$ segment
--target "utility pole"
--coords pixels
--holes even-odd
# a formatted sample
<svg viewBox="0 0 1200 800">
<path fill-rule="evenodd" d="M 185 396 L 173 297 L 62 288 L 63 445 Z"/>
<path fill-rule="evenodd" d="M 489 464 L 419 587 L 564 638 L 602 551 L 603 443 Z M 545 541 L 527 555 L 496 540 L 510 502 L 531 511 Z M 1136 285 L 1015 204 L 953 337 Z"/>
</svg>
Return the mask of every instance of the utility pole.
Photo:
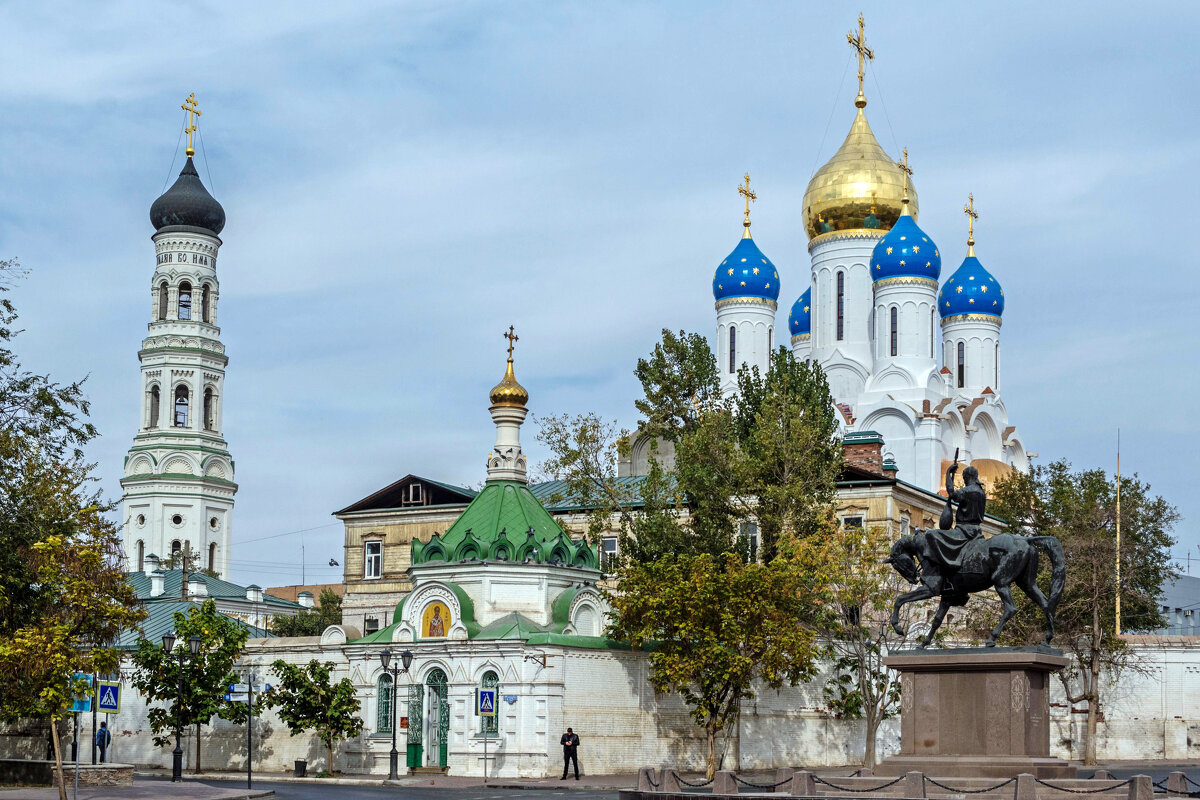
<svg viewBox="0 0 1200 800">
<path fill-rule="evenodd" d="M 1121 636 L 1121 506 L 1121 484 L 1120 461 L 1120 431 L 1118 427 L 1117 436 L 1116 475 L 1116 579 L 1115 626 L 1115 632 L 1117 636 Z"/>
</svg>

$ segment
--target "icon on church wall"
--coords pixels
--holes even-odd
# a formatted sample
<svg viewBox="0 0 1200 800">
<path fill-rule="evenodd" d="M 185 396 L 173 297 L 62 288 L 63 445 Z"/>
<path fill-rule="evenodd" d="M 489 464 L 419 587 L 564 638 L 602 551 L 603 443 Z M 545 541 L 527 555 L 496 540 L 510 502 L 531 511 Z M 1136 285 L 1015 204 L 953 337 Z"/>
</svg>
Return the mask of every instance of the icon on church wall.
<svg viewBox="0 0 1200 800">
<path fill-rule="evenodd" d="M 422 628 L 422 637 L 429 638 L 444 637 L 451 623 L 450 610 L 444 602 L 435 601 L 427 605 L 423 613 Z"/>
</svg>

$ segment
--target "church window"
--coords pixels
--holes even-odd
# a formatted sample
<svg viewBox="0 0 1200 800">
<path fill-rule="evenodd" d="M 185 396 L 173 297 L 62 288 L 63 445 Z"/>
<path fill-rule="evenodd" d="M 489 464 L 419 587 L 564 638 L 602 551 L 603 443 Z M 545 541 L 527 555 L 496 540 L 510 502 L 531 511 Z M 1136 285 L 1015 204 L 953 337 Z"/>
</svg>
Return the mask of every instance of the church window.
<svg viewBox="0 0 1200 800">
<path fill-rule="evenodd" d="M 136 560 L 137 566 L 136 571 L 140 572 L 144 571 L 144 544 L 143 540 L 138 540 L 136 546 Z"/>
<path fill-rule="evenodd" d="M 498 728 L 499 714 L 491 716 L 481 716 L 481 726 L 480 731 L 483 736 L 490 737 L 494 737 L 498 735 Z M 488 670 L 483 675 L 481 679 L 481 688 L 494 688 L 498 686 L 499 682 L 498 674 L 494 671 Z"/>
<path fill-rule="evenodd" d="M 929 350 L 930 358 L 934 358 L 935 322 L 935 313 L 932 308 L 930 311 L 930 336 L 929 340 L 930 346 Z"/>
<path fill-rule="evenodd" d="M 837 287 L 836 310 L 837 315 L 836 330 L 836 340 L 841 341 L 844 337 L 845 288 L 845 273 L 840 271 L 837 274 Z"/>
<path fill-rule="evenodd" d="M 167 281 L 163 281 L 159 286 L 158 295 L 158 320 L 166 320 L 168 311 L 169 290 Z"/>
<path fill-rule="evenodd" d="M 171 518 L 172 525 L 179 526 L 183 524 L 183 518 L 181 514 L 174 514 Z"/>
<path fill-rule="evenodd" d="M 957 344 L 957 387 L 962 389 L 965 385 L 965 343 L 960 340 Z"/>
<path fill-rule="evenodd" d="M 998 369 L 999 357 L 999 346 L 998 342 L 994 346 L 994 371 L 993 390 L 999 391 Z"/>
<path fill-rule="evenodd" d="M 376 733 L 392 733 L 393 679 L 390 674 L 383 674 L 378 679 L 377 686 Z"/>
<path fill-rule="evenodd" d="M 188 417 L 189 395 L 187 387 L 181 385 L 176 388 L 175 393 L 174 427 L 183 428 L 188 427 Z"/>
<path fill-rule="evenodd" d="M 213 392 L 212 388 L 206 388 L 203 397 L 203 408 L 204 430 L 214 430 L 215 426 L 214 413 Z"/>
<path fill-rule="evenodd" d="M 736 327 L 731 325 L 729 329 L 729 366 L 728 364 L 729 373 L 732 374 L 736 372 Z"/>
<path fill-rule="evenodd" d="M 208 550 L 208 569 L 215 572 L 217 544 L 215 542 L 210 544 Z"/>
<path fill-rule="evenodd" d="M 745 544 L 747 557 L 749 562 L 756 562 L 758 557 L 759 541 L 758 525 L 754 522 L 742 522 L 739 526 L 739 538 L 743 540 Z"/>
<path fill-rule="evenodd" d="M 191 320 L 192 293 L 192 288 L 190 283 L 185 281 L 179 285 L 178 310 L 178 319 L 183 320 Z"/>
<path fill-rule="evenodd" d="M 380 629 L 379 619 L 376 617 L 366 617 L 364 620 L 364 632 L 367 634 L 374 633 Z"/>
<path fill-rule="evenodd" d="M 160 406 L 160 390 L 158 386 L 153 386 L 150 392 L 149 425 L 150 428 L 155 428 L 159 426 Z"/>
<path fill-rule="evenodd" d="M 606 573 L 614 572 L 617 566 L 618 544 L 618 537 L 614 536 L 607 536 L 602 539 L 601 556 L 601 570 Z"/>
<path fill-rule="evenodd" d="M 768 357 L 773 350 L 773 328 L 768 327 Z"/>
<path fill-rule="evenodd" d="M 890 354 L 893 358 L 898 355 L 898 309 L 893 305 L 890 310 Z"/>
<path fill-rule="evenodd" d="M 207 323 L 211 322 L 211 310 L 210 306 L 211 296 L 210 288 L 207 284 L 202 287 L 201 294 L 201 318 L 203 322 Z"/>
<path fill-rule="evenodd" d="M 369 579 L 381 577 L 382 555 L 382 541 L 373 541 L 365 543 L 365 554 L 364 577 Z"/>
<path fill-rule="evenodd" d="M 171 552 L 172 556 L 180 552 L 182 548 L 181 541 L 179 540 L 173 540 L 171 544 Z M 182 521 L 182 519 L 179 515 L 175 515 L 175 519 L 176 518 Z"/>
</svg>

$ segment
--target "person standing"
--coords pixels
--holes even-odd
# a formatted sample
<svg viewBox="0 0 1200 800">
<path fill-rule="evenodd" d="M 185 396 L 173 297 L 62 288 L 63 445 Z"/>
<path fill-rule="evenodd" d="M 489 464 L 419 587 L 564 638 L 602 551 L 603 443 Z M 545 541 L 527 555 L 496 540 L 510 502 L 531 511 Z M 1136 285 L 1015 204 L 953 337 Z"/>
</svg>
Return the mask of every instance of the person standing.
<svg viewBox="0 0 1200 800">
<path fill-rule="evenodd" d="M 567 780 L 569 768 L 573 762 L 575 779 L 579 781 L 580 775 L 577 755 L 577 751 L 580 741 L 579 736 L 572 731 L 572 728 L 568 727 L 560 739 L 560 743 L 563 747 L 564 755 L 564 770 L 561 780 Z"/>
<path fill-rule="evenodd" d="M 106 760 L 106 751 L 111 742 L 111 735 L 107 728 L 107 722 L 102 722 L 96 732 L 95 737 L 95 743 L 99 750 L 99 762 L 103 764 Z"/>
</svg>

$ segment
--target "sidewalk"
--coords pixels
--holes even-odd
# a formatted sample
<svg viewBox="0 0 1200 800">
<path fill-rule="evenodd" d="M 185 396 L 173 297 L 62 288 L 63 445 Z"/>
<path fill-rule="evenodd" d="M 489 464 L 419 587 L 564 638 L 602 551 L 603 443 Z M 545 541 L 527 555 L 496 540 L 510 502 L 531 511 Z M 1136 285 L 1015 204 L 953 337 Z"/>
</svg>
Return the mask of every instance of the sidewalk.
<svg viewBox="0 0 1200 800">
<path fill-rule="evenodd" d="M 636 788 L 637 773 L 610 775 L 584 775 L 577 781 L 572 778 L 562 781 L 556 777 L 542 778 L 490 778 L 485 782 L 481 776 L 429 775 L 410 775 L 402 771 L 398 780 L 389 782 L 384 775 L 347 774 L 329 778 L 297 778 L 290 772 L 254 772 L 253 783 L 295 783 L 319 785 L 426 787 L 455 789 L 476 788 L 579 790 L 615 790 Z M 184 772 L 184 781 L 224 781 L 239 782 L 245 787 L 246 772 L 214 771 L 205 770 L 198 775 L 191 772 Z M 135 782 L 139 778 L 161 778 L 169 776 L 171 770 L 146 768 L 134 770 Z M 0 794 L 0 800 L 7 800 L 7 795 Z"/>
<path fill-rule="evenodd" d="M 155 781 L 135 781 L 134 786 L 116 786 L 80 787 L 78 791 L 79 800 L 178 800 L 249 800 L 272 797 L 275 792 L 268 790 L 256 790 L 249 791 L 244 788 L 217 788 L 194 782 L 175 783 Z M 0 789 L 0 800 L 59 800 L 57 787 L 38 787 L 34 788 Z M 67 790 L 68 799 L 73 796 L 73 789 L 69 786 Z"/>
</svg>

